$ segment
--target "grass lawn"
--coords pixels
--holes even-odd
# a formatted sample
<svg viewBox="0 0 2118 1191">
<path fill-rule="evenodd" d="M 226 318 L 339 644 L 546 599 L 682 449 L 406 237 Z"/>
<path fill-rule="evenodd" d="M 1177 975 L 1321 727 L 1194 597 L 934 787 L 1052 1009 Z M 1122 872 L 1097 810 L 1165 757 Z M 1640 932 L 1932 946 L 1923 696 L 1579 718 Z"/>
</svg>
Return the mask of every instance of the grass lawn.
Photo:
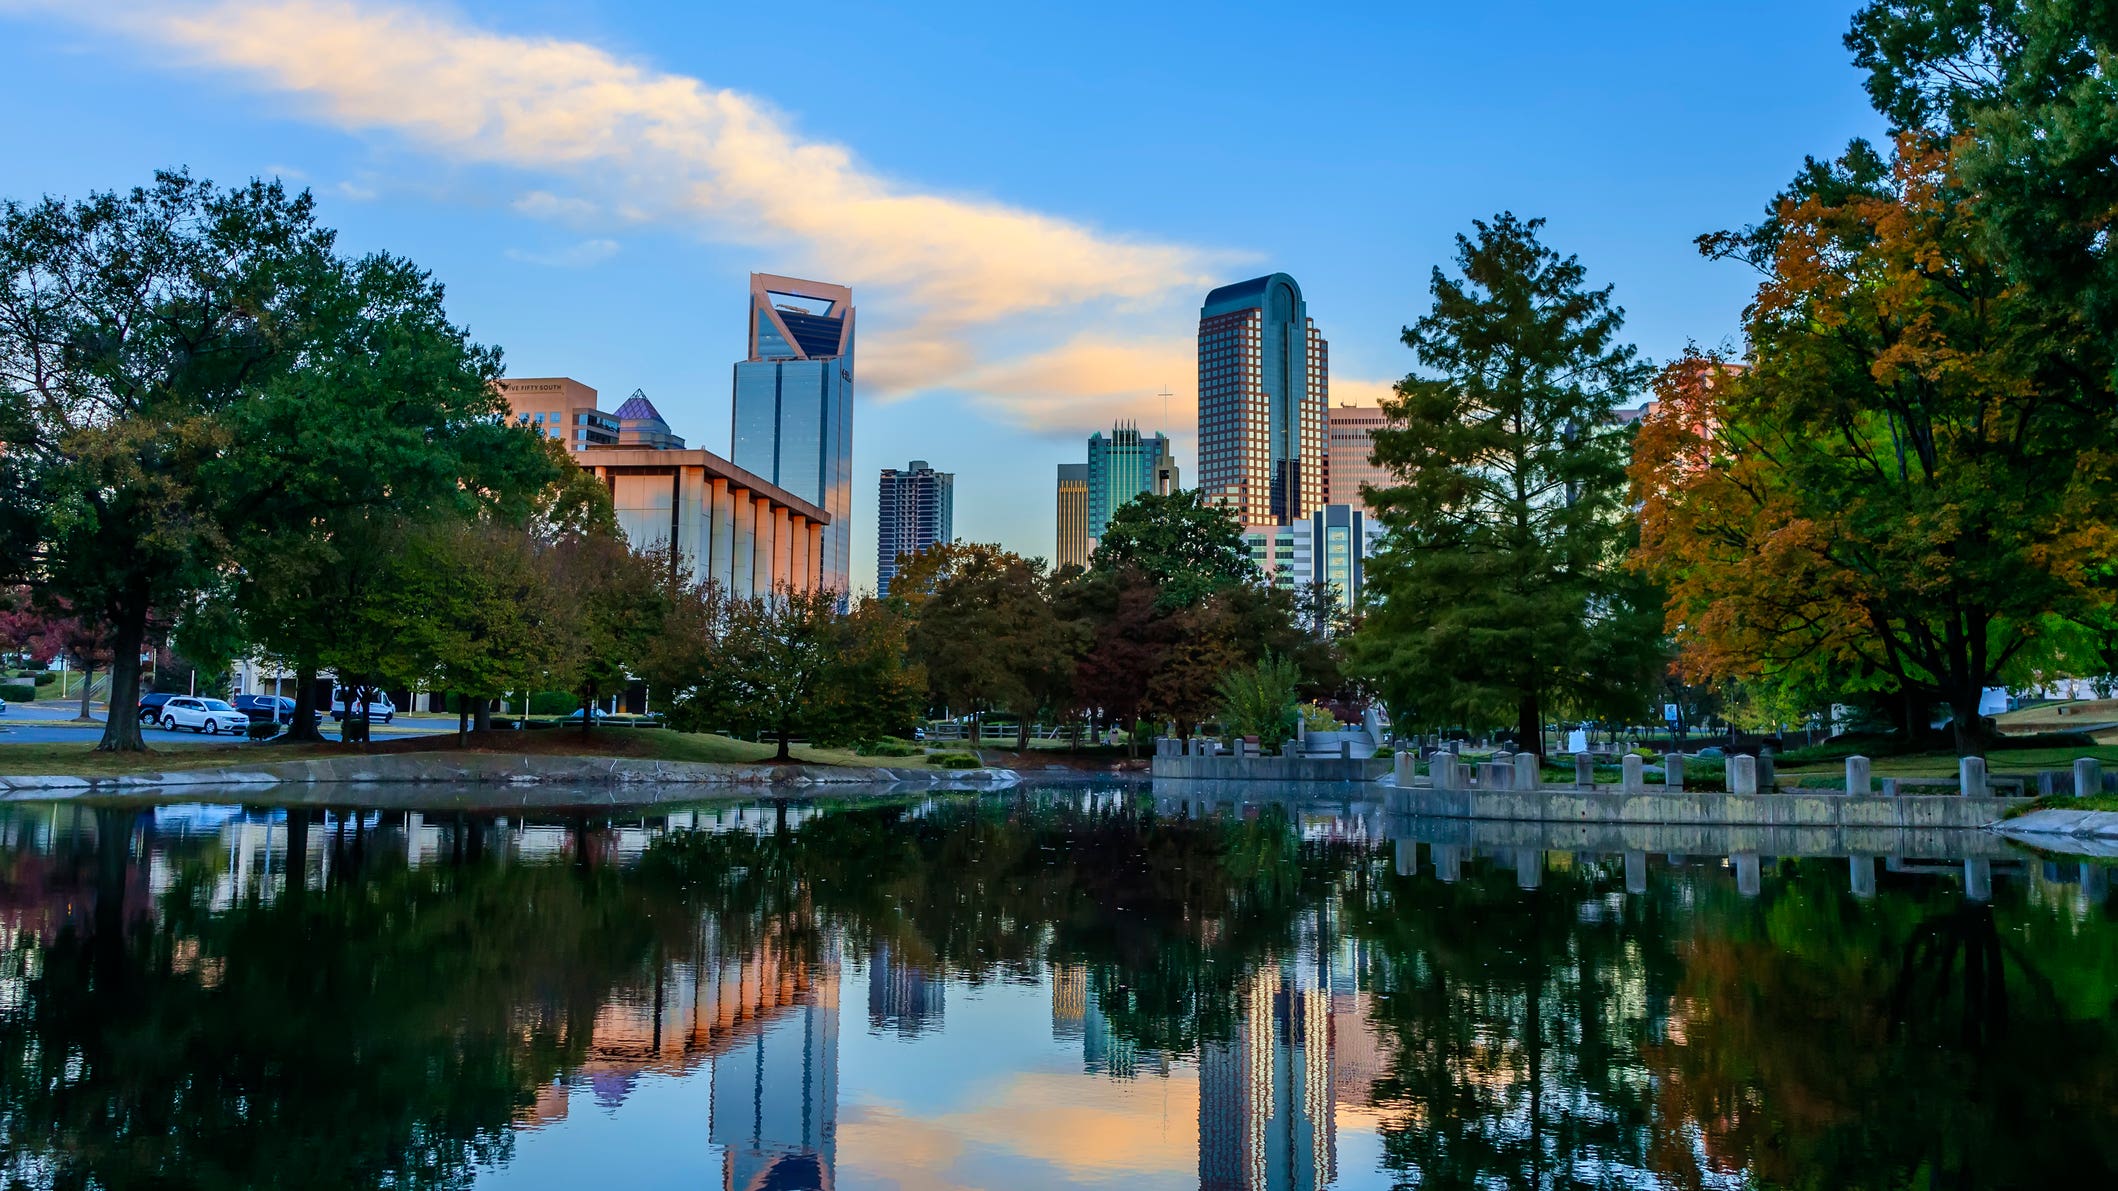
<svg viewBox="0 0 2118 1191">
<path fill-rule="evenodd" d="M 2083 756 L 2098 758 L 2108 767 L 2118 763 L 2118 746 L 2099 745 L 2047 748 L 1992 750 L 1987 755 L 1988 773 L 2019 773 L 2038 770 L 2070 769 L 2076 759 Z M 1872 769 L 1874 777 L 1932 778 L 1953 777 L 1958 774 L 1958 759 L 1952 752 L 1933 752 L 1874 758 Z M 1776 765 L 1776 773 L 1782 776 L 1843 776 L 1843 759 L 1800 765 L 1782 762 Z"/>
<path fill-rule="evenodd" d="M 453 734 L 379 739 L 369 746 L 335 744 L 213 746 L 156 740 L 152 751 L 136 754 L 98 754 L 88 745 L 69 743 L 0 743 L 0 775 L 102 776 L 171 770 L 266 764 L 339 755 L 461 751 L 518 754 L 617 756 L 692 762 L 755 763 L 771 759 L 775 747 L 713 735 L 601 727 L 585 738 L 578 730 L 502 731 L 473 734 L 470 749 L 459 750 Z M 919 768 L 927 765 L 926 757 L 871 758 L 840 750 L 796 746 L 790 751 L 797 761 L 826 765 Z"/>
</svg>

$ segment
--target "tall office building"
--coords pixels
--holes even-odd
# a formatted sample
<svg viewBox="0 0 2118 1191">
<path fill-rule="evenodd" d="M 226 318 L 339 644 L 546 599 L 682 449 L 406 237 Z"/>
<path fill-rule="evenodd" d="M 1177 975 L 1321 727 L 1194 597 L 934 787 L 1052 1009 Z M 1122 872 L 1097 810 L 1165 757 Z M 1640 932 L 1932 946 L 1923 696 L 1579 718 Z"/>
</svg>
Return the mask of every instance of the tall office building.
<svg viewBox="0 0 2118 1191">
<path fill-rule="evenodd" d="M 1327 419 L 1328 451 L 1327 504 L 1355 506 L 1373 514 L 1362 495 L 1362 486 L 1388 487 L 1393 481 L 1388 470 L 1371 462 L 1373 434 L 1388 424 L 1381 408 L 1349 405 L 1339 405 L 1329 409 Z"/>
<path fill-rule="evenodd" d="M 1057 468 L 1057 534 L 1054 567 L 1087 566 L 1091 548 L 1089 526 L 1089 466 L 1085 464 L 1059 464 Z"/>
<path fill-rule="evenodd" d="M 765 274 L 752 274 L 749 314 L 749 358 L 734 367 L 732 463 L 828 512 L 830 521 L 823 528 L 822 585 L 844 592 L 850 589 L 852 429 L 854 390 L 854 311 L 847 287 Z"/>
<path fill-rule="evenodd" d="M 1199 332 L 1199 486 L 1206 499 L 1230 509 L 1243 525 L 1291 523 L 1326 502 L 1327 343 L 1309 318 L 1299 287 L 1290 276 L 1278 273 L 1212 290 L 1201 309 Z"/>
<path fill-rule="evenodd" d="M 1382 528 L 1357 505 L 1334 504 L 1320 507 L 1293 524 L 1245 526 L 1243 535 L 1253 561 L 1268 584 L 1295 591 L 1320 582 L 1331 586 L 1341 607 L 1349 612 L 1358 606 L 1365 584 L 1365 561 L 1375 553 Z"/>
<path fill-rule="evenodd" d="M 1143 493 L 1167 495 L 1179 487 L 1177 468 L 1166 436 L 1159 432 L 1144 436 L 1134 422 L 1119 421 L 1107 437 L 1099 431 L 1088 438 L 1088 535 L 1092 549 L 1116 509 Z"/>
<path fill-rule="evenodd" d="M 887 468 L 881 470 L 878 511 L 878 594 L 887 596 L 901 556 L 917 553 L 939 543 L 953 540 L 953 473 L 936 472 L 925 460 L 913 460 L 903 470 Z"/>
</svg>

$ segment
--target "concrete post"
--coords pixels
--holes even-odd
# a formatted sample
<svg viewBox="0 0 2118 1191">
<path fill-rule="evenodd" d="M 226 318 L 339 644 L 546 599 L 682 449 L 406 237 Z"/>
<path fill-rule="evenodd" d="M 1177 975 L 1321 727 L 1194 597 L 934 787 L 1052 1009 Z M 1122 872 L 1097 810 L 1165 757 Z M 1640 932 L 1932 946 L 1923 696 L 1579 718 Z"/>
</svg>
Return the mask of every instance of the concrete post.
<svg viewBox="0 0 2118 1191">
<path fill-rule="evenodd" d="M 1775 761 L 1772 753 L 1762 750 L 1755 760 L 1755 775 L 1758 790 L 1767 793 L 1775 792 L 1776 784 Z"/>
<path fill-rule="evenodd" d="M 1744 754 L 1728 758 L 1728 793 L 1740 795 L 1754 795 L 1758 793 L 1758 778 L 1755 758 Z"/>
<path fill-rule="evenodd" d="M 1532 849 L 1517 850 L 1515 859 L 1518 888 L 1525 890 L 1534 890 L 1541 887 L 1544 864 L 1544 854 L 1542 850 Z"/>
<path fill-rule="evenodd" d="M 1452 884 L 1460 880 L 1461 870 L 1462 850 L 1460 845 L 1434 845 L 1432 850 L 1437 876 L 1441 881 Z"/>
<path fill-rule="evenodd" d="M 1628 753 L 1622 758 L 1622 793 L 1635 794 L 1644 792 L 1644 760 L 1636 754 Z"/>
<path fill-rule="evenodd" d="M 1761 893 L 1761 870 L 1760 857 L 1754 853 L 1739 853 L 1732 857 L 1735 870 L 1739 895 L 1753 898 Z"/>
<path fill-rule="evenodd" d="M 1478 781 L 1481 788 L 1495 790 L 1508 789 L 1511 767 L 1495 762 L 1489 761 L 1478 765 Z"/>
<path fill-rule="evenodd" d="M 1970 900 L 1980 902 L 1988 902 L 1992 899 L 1991 860 L 1979 859 L 1969 859 L 1964 862 L 1965 886 L 1966 897 Z"/>
<path fill-rule="evenodd" d="M 1872 792 L 1871 775 L 1872 764 L 1869 757 L 1854 755 L 1847 758 L 1845 764 L 1845 781 L 1846 793 L 1850 795 L 1867 795 Z"/>
<path fill-rule="evenodd" d="M 1418 870 L 1417 840 L 1406 838 L 1395 841 L 1395 873 L 1401 877 L 1411 877 L 1416 875 Z"/>
<path fill-rule="evenodd" d="M 1345 740 L 1341 740 L 1340 745 L 1340 759 L 1344 760 L 1348 760 L 1352 759 L 1352 742 Z"/>
<path fill-rule="evenodd" d="M 1393 765 L 1395 784 L 1401 789 L 1410 789 L 1414 784 L 1417 768 L 1416 756 L 1408 749 L 1401 749 L 1394 754 Z"/>
<path fill-rule="evenodd" d="M 1684 787 L 1684 776 L 1685 756 L 1680 752 L 1669 752 L 1664 755 L 1663 762 L 1665 773 L 1665 789 L 1670 792 L 1681 792 Z"/>
<path fill-rule="evenodd" d="M 1854 896 L 1865 899 L 1874 897 L 1876 893 L 1876 869 L 1874 856 L 1852 855 L 1849 859 L 1851 871 L 1851 891 Z"/>
<path fill-rule="evenodd" d="M 1542 783 L 1540 760 L 1537 754 L 1526 752 L 1516 754 L 1514 765 L 1514 788 L 1518 790 L 1536 791 Z"/>
<path fill-rule="evenodd" d="M 1878 778 L 1879 792 L 1882 797 L 1897 797 L 1899 793 L 1898 779 L 1891 777 Z"/>
<path fill-rule="evenodd" d="M 1625 887 L 1629 894 L 1645 894 L 1647 886 L 1647 865 L 1645 853 L 1640 851 L 1626 851 L 1624 855 Z"/>
<path fill-rule="evenodd" d="M 2101 793 L 2103 785 L 2103 778 L 2099 759 L 2084 756 L 2073 763 L 2073 792 L 2076 797 L 2085 797 Z"/>
<path fill-rule="evenodd" d="M 1966 797 L 1984 797 L 1989 795 L 1985 759 L 1976 756 L 1962 758 L 1959 763 L 1960 777 L 1960 793 Z"/>
<path fill-rule="evenodd" d="M 1577 789 L 1592 790 L 1594 787 L 1593 756 L 1585 751 L 1574 754 L 1575 776 L 1574 783 Z"/>
</svg>

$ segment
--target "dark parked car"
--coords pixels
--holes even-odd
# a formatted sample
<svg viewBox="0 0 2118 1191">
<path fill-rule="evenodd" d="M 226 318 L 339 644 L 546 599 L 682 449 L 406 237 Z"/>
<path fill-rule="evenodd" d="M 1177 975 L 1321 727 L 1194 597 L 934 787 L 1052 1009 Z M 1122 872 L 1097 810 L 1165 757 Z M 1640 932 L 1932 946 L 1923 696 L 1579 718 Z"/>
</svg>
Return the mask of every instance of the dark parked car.
<svg viewBox="0 0 2118 1191">
<path fill-rule="evenodd" d="M 296 710 L 295 700 L 287 697 L 264 695 L 243 695 L 235 698 L 232 702 L 236 708 L 245 712 L 253 724 L 264 723 L 291 724 Z M 312 725 L 320 724 L 322 715 L 320 711 L 312 708 Z"/>
<path fill-rule="evenodd" d="M 143 723 L 154 723 L 160 720 L 163 708 L 170 699 L 178 697 L 172 694 L 155 692 L 146 694 L 140 697 L 137 708 L 138 719 Z"/>
</svg>

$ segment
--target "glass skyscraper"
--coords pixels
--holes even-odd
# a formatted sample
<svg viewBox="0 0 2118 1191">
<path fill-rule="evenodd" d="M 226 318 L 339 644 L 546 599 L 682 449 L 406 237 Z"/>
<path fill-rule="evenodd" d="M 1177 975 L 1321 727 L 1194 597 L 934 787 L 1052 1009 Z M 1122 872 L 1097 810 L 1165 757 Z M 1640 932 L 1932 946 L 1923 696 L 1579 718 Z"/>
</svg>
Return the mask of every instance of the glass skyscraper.
<svg viewBox="0 0 2118 1191">
<path fill-rule="evenodd" d="M 822 585 L 846 593 L 850 588 L 850 556 L 854 374 L 854 310 L 847 287 L 764 274 L 751 274 L 749 358 L 734 367 L 732 463 L 824 509 L 832 519 L 822 530 Z"/>
<path fill-rule="evenodd" d="M 1102 537 L 1105 528 L 1116 509 L 1145 492 L 1167 495 L 1179 487 L 1177 470 L 1167 437 L 1159 432 L 1144 436 L 1135 423 L 1120 420 L 1107 436 L 1099 431 L 1088 438 L 1088 536 L 1091 546 Z"/>
<path fill-rule="evenodd" d="M 903 470 L 887 468 L 881 470 L 878 509 L 878 594 L 887 596 L 901 556 L 918 553 L 936 544 L 953 540 L 953 473 L 937 472 L 924 460 L 913 460 Z"/>
<path fill-rule="evenodd" d="M 1199 329 L 1199 486 L 1205 498 L 1230 509 L 1244 525 L 1289 524 L 1304 517 L 1326 500 L 1327 344 L 1307 313 L 1300 289 L 1291 277 L 1279 273 L 1213 289 L 1202 306 Z"/>
</svg>

